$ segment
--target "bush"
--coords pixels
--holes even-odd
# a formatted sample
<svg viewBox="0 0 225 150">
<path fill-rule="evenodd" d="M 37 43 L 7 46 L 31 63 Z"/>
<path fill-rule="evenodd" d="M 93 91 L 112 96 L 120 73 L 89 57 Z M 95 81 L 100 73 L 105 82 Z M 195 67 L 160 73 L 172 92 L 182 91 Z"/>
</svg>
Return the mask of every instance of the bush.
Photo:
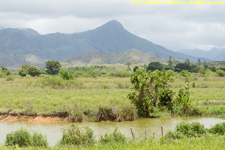
<svg viewBox="0 0 225 150">
<path fill-rule="evenodd" d="M 39 133 L 39 134 L 35 132 L 33 135 L 32 141 L 33 139 L 32 146 L 35 147 L 48 147 L 48 145 L 47 138 L 43 136 L 43 135 Z"/>
<path fill-rule="evenodd" d="M 32 137 L 30 133 L 25 129 L 22 129 L 18 130 L 14 132 L 8 133 L 6 137 L 6 140 L 5 145 L 8 146 L 14 146 L 18 145 L 20 147 L 25 147 L 32 146 Z"/>
<path fill-rule="evenodd" d="M 61 67 L 61 65 L 58 61 L 54 60 L 50 60 L 46 62 L 46 66 L 45 66 L 47 70 L 47 73 L 52 75 L 57 74 L 58 74 L 59 71 Z"/>
<path fill-rule="evenodd" d="M 41 72 L 38 68 L 34 66 L 30 66 L 28 70 L 28 74 L 34 77 L 34 76 L 38 76 L 42 73 Z"/>
<path fill-rule="evenodd" d="M 111 75 L 109 76 L 119 77 L 123 78 L 126 77 L 130 77 L 131 74 L 127 71 L 126 71 L 120 70 L 122 71 L 117 71 L 109 74 Z"/>
<path fill-rule="evenodd" d="M 190 138 L 193 137 L 200 137 L 206 134 L 207 133 L 207 129 L 204 128 L 204 125 L 203 125 L 198 122 L 194 122 L 190 124 L 185 122 L 182 122 L 178 123 L 176 127 L 175 132 L 169 131 L 165 136 L 166 139 L 180 139 L 186 137 Z"/>
<path fill-rule="evenodd" d="M 83 129 L 81 129 L 73 125 L 68 129 L 63 131 L 63 136 L 61 142 L 60 140 L 60 145 L 69 145 L 80 146 L 93 145 L 95 141 L 94 140 L 93 134 L 93 130 L 88 127 L 87 127 Z"/>
<path fill-rule="evenodd" d="M 219 69 L 219 70 L 216 71 L 216 75 L 219 77 L 224 77 L 225 76 L 225 72 L 224 71 Z"/>
<path fill-rule="evenodd" d="M 70 72 L 65 70 L 60 70 L 59 72 L 61 77 L 66 80 L 70 80 L 75 78 L 74 77 L 73 73 Z"/>
<path fill-rule="evenodd" d="M 126 139 L 125 135 L 123 135 L 120 131 L 119 133 L 118 128 L 115 128 L 114 132 L 110 134 L 107 134 L 107 133 L 103 136 L 101 136 L 100 141 L 100 143 L 104 144 L 113 143 L 126 143 L 127 139 Z"/>
<path fill-rule="evenodd" d="M 208 132 L 215 134 L 224 135 L 225 133 L 225 122 L 217 124 L 208 130 L 210 131 Z"/>
<path fill-rule="evenodd" d="M 7 76 L 6 81 L 13 81 L 15 79 L 11 76 Z"/>
<path fill-rule="evenodd" d="M 27 70 L 23 69 L 20 69 L 19 71 L 19 75 L 23 77 L 25 77 L 27 74 Z"/>
</svg>

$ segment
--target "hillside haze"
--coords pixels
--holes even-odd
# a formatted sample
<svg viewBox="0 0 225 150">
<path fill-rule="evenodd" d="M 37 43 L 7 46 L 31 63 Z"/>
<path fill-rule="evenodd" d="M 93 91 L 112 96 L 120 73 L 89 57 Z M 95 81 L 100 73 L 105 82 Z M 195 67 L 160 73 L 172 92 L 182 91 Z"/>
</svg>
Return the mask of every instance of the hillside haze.
<svg viewBox="0 0 225 150">
<path fill-rule="evenodd" d="M 80 33 L 72 34 L 55 33 L 42 35 L 35 31 L 31 29 L 4 29 L 0 30 L 0 65 L 13 66 L 17 66 L 26 63 L 36 65 L 44 64 L 46 60 L 62 60 L 69 57 L 83 53 L 91 52 L 120 53 L 132 49 L 137 49 L 143 52 L 150 52 L 162 58 L 166 58 L 167 59 L 170 55 L 174 58 L 182 60 L 189 59 L 196 62 L 197 58 L 193 57 L 183 54 L 171 51 L 161 46 L 155 44 L 149 41 L 139 37 L 125 30 L 123 26 L 117 21 L 113 20 L 95 29 Z"/>
<path fill-rule="evenodd" d="M 114 64 L 118 63 L 123 64 L 127 62 L 138 63 L 149 63 L 154 61 L 163 62 L 167 62 L 167 60 L 165 59 L 163 59 L 156 55 L 150 52 L 145 53 L 140 51 L 136 49 L 132 49 L 127 51 L 119 53 L 113 53 L 113 54 L 102 52 L 98 52 L 86 53 L 73 56 L 63 60 L 60 62 L 64 65 L 80 66 L 84 65 L 101 64 Z"/>
</svg>

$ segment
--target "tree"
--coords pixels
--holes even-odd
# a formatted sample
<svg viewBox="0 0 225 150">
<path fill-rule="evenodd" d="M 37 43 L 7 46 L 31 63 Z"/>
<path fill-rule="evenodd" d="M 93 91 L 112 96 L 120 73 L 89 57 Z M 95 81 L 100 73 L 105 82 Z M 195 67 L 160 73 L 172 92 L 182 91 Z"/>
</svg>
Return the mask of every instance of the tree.
<svg viewBox="0 0 225 150">
<path fill-rule="evenodd" d="M 209 68 L 207 62 L 204 61 L 204 68 L 205 70 Z"/>
<path fill-rule="evenodd" d="M 4 67 L 6 66 L 1 66 L 3 72 L 4 71 L 8 71 L 8 68 Z"/>
<path fill-rule="evenodd" d="M 34 66 L 30 66 L 28 70 L 28 74 L 34 77 L 34 76 L 38 76 L 42 73 L 41 72 L 38 68 Z"/>
<path fill-rule="evenodd" d="M 136 106 L 138 111 L 138 115 L 142 117 L 150 117 L 150 115 L 153 111 L 154 107 L 156 107 L 159 99 L 160 101 L 160 98 L 162 103 L 162 99 L 166 100 L 170 99 L 167 96 L 172 95 L 170 89 L 169 82 L 173 80 L 173 78 L 170 74 L 169 72 L 163 71 L 159 71 L 157 70 L 153 72 L 149 71 L 148 72 L 144 72 L 140 70 L 137 70 L 131 78 L 131 82 L 135 91 L 129 94 L 128 96 L 132 103 Z M 165 96 L 164 97 L 159 95 L 163 94 Z"/>
<path fill-rule="evenodd" d="M 149 63 L 147 70 L 148 72 L 149 70 L 153 71 L 157 70 L 161 71 L 163 68 L 163 64 L 162 64 L 159 62 L 153 62 Z"/>
<path fill-rule="evenodd" d="M 125 65 L 127 65 L 129 70 L 130 70 L 130 65 L 133 63 L 129 62 L 126 62 Z"/>
<path fill-rule="evenodd" d="M 23 77 L 25 77 L 27 74 L 27 70 L 23 69 L 20 69 L 19 71 L 19 75 Z"/>
<path fill-rule="evenodd" d="M 199 58 L 198 60 L 198 66 L 202 65 L 201 64 L 201 60 Z"/>
<path fill-rule="evenodd" d="M 172 57 L 170 55 L 168 62 L 168 64 L 169 68 L 173 68 L 173 64 Z"/>
<path fill-rule="evenodd" d="M 184 70 L 190 71 L 191 67 L 191 65 L 187 63 L 178 63 L 175 67 L 175 71 L 178 72 L 180 72 Z"/>
<path fill-rule="evenodd" d="M 138 68 L 139 70 L 138 66 L 135 66 L 133 69 L 133 70 L 135 73 Z"/>
<path fill-rule="evenodd" d="M 21 68 L 26 70 L 28 73 L 28 70 L 30 66 L 29 64 L 25 64 L 24 66 L 23 64 Z"/>
<path fill-rule="evenodd" d="M 51 61 L 47 61 L 46 64 L 45 68 L 47 69 L 47 73 L 50 74 L 54 75 L 52 74 L 58 74 L 59 71 L 61 67 L 61 65 L 58 61 L 54 60 L 49 60 Z"/>
<path fill-rule="evenodd" d="M 4 66 L 1 66 L 2 70 L 3 73 L 8 76 L 11 74 L 9 70 L 7 70 L 9 69 Z"/>
</svg>

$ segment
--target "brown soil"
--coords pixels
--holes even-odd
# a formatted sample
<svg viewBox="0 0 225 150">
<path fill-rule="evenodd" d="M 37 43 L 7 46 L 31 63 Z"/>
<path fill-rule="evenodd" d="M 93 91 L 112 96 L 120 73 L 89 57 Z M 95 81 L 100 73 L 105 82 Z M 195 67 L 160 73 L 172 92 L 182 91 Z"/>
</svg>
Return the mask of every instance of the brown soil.
<svg viewBox="0 0 225 150">
<path fill-rule="evenodd" d="M 7 116 L 0 116 L 0 122 L 20 122 L 35 123 L 44 123 L 42 124 L 49 123 L 53 123 L 68 122 L 68 118 L 52 117 L 35 116 L 29 116 L 31 117 L 23 116 L 15 116 L 9 115 Z"/>
</svg>

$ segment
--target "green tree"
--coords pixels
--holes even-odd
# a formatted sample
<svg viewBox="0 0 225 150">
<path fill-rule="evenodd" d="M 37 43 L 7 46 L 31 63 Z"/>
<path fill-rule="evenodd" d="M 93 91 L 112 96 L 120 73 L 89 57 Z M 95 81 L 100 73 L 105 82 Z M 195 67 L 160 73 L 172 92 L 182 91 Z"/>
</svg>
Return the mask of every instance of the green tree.
<svg viewBox="0 0 225 150">
<path fill-rule="evenodd" d="M 20 69 L 19 71 L 19 75 L 23 77 L 25 77 L 27 74 L 27 70 L 23 69 Z"/>
<path fill-rule="evenodd" d="M 130 70 L 130 65 L 133 63 L 129 62 L 126 62 L 125 65 L 127 65 L 129 70 Z"/>
<path fill-rule="evenodd" d="M 11 74 L 9 70 L 7 70 L 9 69 L 4 66 L 1 66 L 2 72 L 4 74 L 8 76 Z"/>
<path fill-rule="evenodd" d="M 149 63 L 147 70 L 148 72 L 149 70 L 152 71 L 159 70 L 160 72 L 163 68 L 163 64 L 162 64 L 159 62 L 153 62 Z"/>
<path fill-rule="evenodd" d="M 173 64 L 172 57 L 170 55 L 168 62 L 168 66 L 171 68 L 173 68 Z"/>
<path fill-rule="evenodd" d="M 140 70 L 137 70 L 131 78 L 131 82 L 135 91 L 129 94 L 128 96 L 132 103 L 136 106 L 138 111 L 138 115 L 142 117 L 150 117 L 150 115 L 153 111 L 154 107 L 156 107 L 159 99 L 160 97 L 160 93 L 166 93 L 162 91 L 170 90 L 169 89 L 169 82 L 173 80 L 173 78 L 168 72 L 164 71 L 159 71 L 157 70 L 153 72 L 149 71 L 148 72 L 144 72 Z M 166 92 L 169 93 L 171 92 Z M 165 94 L 168 95 L 170 94 Z"/>
<path fill-rule="evenodd" d="M 34 66 L 30 66 L 28 70 L 28 74 L 34 77 L 34 76 L 38 76 L 42 73 L 41 72 L 38 68 Z"/>
<path fill-rule="evenodd" d="M 54 60 L 49 60 L 51 61 L 47 61 L 46 64 L 45 68 L 47 69 L 47 73 L 50 74 L 54 75 L 52 74 L 58 74 L 59 71 L 61 67 L 61 65 L 58 61 Z"/>
<path fill-rule="evenodd" d="M 207 62 L 204 61 L 204 68 L 205 70 L 209 68 Z"/>
<path fill-rule="evenodd" d="M 180 72 L 184 70 L 190 71 L 191 67 L 191 65 L 187 63 L 178 63 L 175 67 L 175 71 L 178 72 Z"/>
<path fill-rule="evenodd" d="M 138 68 L 139 70 L 138 66 L 135 66 L 133 69 L 133 70 L 135 73 Z"/>
<path fill-rule="evenodd" d="M 28 70 L 30 66 L 29 64 L 24 64 L 26 65 L 22 65 L 21 68 L 26 70 L 28 73 Z"/>
<path fill-rule="evenodd" d="M 201 64 L 201 60 L 199 58 L 198 60 L 198 66 L 202 65 Z"/>
</svg>

